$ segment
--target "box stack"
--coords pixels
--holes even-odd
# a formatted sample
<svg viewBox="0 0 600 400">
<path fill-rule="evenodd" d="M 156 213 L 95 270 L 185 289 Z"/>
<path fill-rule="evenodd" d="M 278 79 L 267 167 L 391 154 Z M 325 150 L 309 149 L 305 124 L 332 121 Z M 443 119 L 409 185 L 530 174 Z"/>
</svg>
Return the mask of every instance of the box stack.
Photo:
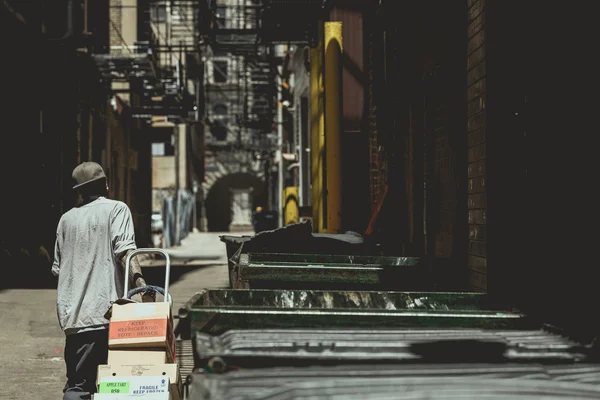
<svg viewBox="0 0 600 400">
<path fill-rule="evenodd" d="M 98 366 L 98 393 L 94 396 L 95 400 L 139 399 L 152 400 L 181 400 L 181 380 L 178 366 L 176 362 L 176 343 L 173 330 L 173 321 L 170 304 L 166 302 L 139 303 L 127 301 L 119 301 L 112 306 L 109 328 L 109 347 L 108 364 Z"/>
</svg>

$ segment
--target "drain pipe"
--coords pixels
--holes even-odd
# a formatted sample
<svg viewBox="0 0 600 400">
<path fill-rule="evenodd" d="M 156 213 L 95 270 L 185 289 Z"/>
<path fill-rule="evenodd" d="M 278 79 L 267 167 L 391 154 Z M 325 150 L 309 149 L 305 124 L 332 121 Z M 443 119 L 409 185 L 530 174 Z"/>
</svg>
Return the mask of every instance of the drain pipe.
<svg viewBox="0 0 600 400">
<path fill-rule="evenodd" d="M 325 83 L 325 184 L 326 201 L 325 199 L 326 233 L 339 233 L 342 227 L 342 189 L 341 185 L 342 179 L 342 151 L 341 147 L 342 137 L 341 133 L 343 90 L 341 79 L 343 47 L 342 22 L 325 22 L 325 60 L 324 67 L 325 75 L 324 79 Z"/>
<path fill-rule="evenodd" d="M 310 70 L 310 103 L 309 107 L 310 113 L 310 161 L 312 212 L 313 231 L 316 233 L 322 233 L 325 231 L 324 226 L 324 203 L 323 178 L 325 139 L 324 116 L 324 95 L 323 78 L 324 70 L 323 66 L 324 58 L 324 26 L 323 21 L 319 21 L 317 27 L 317 38 L 316 42 L 310 49 L 310 62 L 309 66 Z"/>
<path fill-rule="evenodd" d="M 74 20 L 73 22 L 74 17 L 73 14 L 74 0 L 67 0 L 67 30 L 65 34 L 61 37 L 59 38 L 52 38 L 48 40 L 51 41 L 63 41 L 68 39 L 72 37 L 74 32 Z M 87 14 L 87 9 L 86 12 Z"/>
<path fill-rule="evenodd" d="M 283 167 L 284 167 L 282 150 L 283 144 L 283 110 L 281 102 L 282 100 L 282 74 L 283 70 L 281 66 L 278 66 L 277 87 L 277 150 L 278 176 L 277 197 L 278 227 L 283 227 L 283 192 L 284 186 L 283 182 L 284 178 Z"/>
</svg>

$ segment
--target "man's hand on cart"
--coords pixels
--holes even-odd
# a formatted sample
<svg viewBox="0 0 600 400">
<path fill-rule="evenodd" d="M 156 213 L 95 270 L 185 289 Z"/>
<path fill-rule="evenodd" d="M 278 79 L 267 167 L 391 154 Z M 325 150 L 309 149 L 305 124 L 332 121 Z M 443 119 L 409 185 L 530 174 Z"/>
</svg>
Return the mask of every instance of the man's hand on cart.
<svg viewBox="0 0 600 400">
<path fill-rule="evenodd" d="M 131 282 L 135 288 L 143 287 L 147 286 L 146 282 L 143 276 L 141 266 L 136 256 L 133 256 L 130 262 L 131 264 L 129 270 L 129 278 Z M 125 267 L 126 261 L 129 253 L 134 250 L 130 250 L 122 257 L 121 262 L 124 269 Z"/>
<path fill-rule="evenodd" d="M 155 302 L 156 292 L 153 290 L 142 291 L 142 301 L 145 302 Z M 135 281 L 134 284 L 135 288 L 140 288 L 147 287 L 146 281 L 145 280 L 141 274 L 139 275 L 134 276 Z"/>
<path fill-rule="evenodd" d="M 135 281 L 134 284 L 134 285 L 136 288 L 143 287 L 147 286 L 145 279 L 144 280 L 143 276 L 138 276 Z"/>
<path fill-rule="evenodd" d="M 126 298 L 139 302 L 145 302 L 168 301 L 172 306 L 172 300 L 167 294 L 168 286 L 168 282 L 170 274 L 170 261 L 168 255 L 165 251 L 158 249 L 139 249 L 135 250 L 130 250 L 122 257 L 121 261 L 124 265 L 125 273 L 127 276 L 125 280 Z M 165 287 L 163 288 L 147 284 L 143 275 L 141 266 L 136 256 L 141 253 L 153 253 L 155 252 L 161 253 L 165 256 L 166 262 Z M 128 283 L 132 283 L 130 291 Z M 138 299 L 133 299 L 135 295 Z"/>
<path fill-rule="evenodd" d="M 142 302 L 146 303 L 147 302 L 156 302 L 156 292 L 154 289 L 148 288 L 151 290 L 147 290 L 143 292 L 142 293 Z"/>
</svg>

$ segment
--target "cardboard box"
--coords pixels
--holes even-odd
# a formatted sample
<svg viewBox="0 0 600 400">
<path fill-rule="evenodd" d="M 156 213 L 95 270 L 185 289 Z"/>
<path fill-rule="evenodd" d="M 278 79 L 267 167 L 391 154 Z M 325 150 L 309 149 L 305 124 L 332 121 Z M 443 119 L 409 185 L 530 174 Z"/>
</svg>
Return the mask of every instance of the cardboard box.
<svg viewBox="0 0 600 400">
<path fill-rule="evenodd" d="M 144 349 L 133 349 L 129 350 L 108 350 L 108 365 L 120 365 L 124 366 L 131 365 L 150 365 L 171 363 L 174 360 L 169 360 L 168 352 L 163 350 L 161 351 L 148 351 Z"/>
<path fill-rule="evenodd" d="M 172 400 L 171 394 L 167 393 L 150 394 L 142 395 L 120 394 L 97 394 L 99 393 L 93 395 L 92 400 L 130 400 L 134 399 L 151 400 Z"/>
<path fill-rule="evenodd" d="M 124 377 L 145 376 L 150 377 L 155 376 L 167 377 L 169 380 L 169 389 L 173 400 L 181 400 L 182 386 L 182 382 L 178 364 L 161 364 L 159 365 L 100 365 L 98 368 L 98 379 L 97 384 L 99 385 L 101 378 L 110 377 Z"/>
<path fill-rule="evenodd" d="M 169 303 L 162 302 L 160 303 L 141 303 L 113 304 L 111 311 L 111 316 L 109 324 L 109 349 L 154 348 L 165 349 L 169 353 L 169 360 L 176 361 L 176 342 L 174 338 L 173 326 L 173 322 L 170 305 Z"/>
<path fill-rule="evenodd" d="M 120 394 L 139 395 L 169 393 L 170 384 L 168 376 L 104 376 L 98 378 L 98 393 L 103 394 Z"/>
</svg>

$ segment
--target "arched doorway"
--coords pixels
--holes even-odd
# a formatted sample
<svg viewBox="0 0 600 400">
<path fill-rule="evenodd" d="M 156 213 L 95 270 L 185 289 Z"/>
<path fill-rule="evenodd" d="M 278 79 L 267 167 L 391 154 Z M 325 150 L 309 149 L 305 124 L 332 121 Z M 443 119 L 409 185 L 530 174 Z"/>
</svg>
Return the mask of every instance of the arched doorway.
<svg viewBox="0 0 600 400">
<path fill-rule="evenodd" d="M 212 186 L 208 192 L 205 205 L 208 228 L 209 232 L 228 232 L 232 221 L 232 204 L 234 197 L 241 193 L 248 193 L 249 206 L 250 212 L 259 205 L 264 207 L 266 203 L 266 198 L 263 181 L 259 178 L 252 174 L 246 173 L 233 173 L 219 178 Z"/>
</svg>

